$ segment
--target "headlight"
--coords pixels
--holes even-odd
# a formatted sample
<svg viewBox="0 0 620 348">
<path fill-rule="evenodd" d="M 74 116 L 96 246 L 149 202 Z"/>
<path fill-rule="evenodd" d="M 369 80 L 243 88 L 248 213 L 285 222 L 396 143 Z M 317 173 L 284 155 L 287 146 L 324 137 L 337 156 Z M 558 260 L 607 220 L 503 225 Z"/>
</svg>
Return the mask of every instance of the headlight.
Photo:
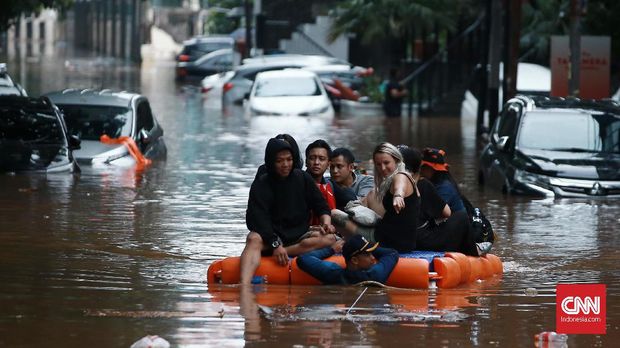
<svg viewBox="0 0 620 348">
<path fill-rule="evenodd" d="M 541 186 L 545 188 L 549 186 L 549 178 L 546 176 L 529 172 L 524 170 L 516 169 L 515 172 L 515 181 L 524 184 L 529 185 L 527 184 Z"/>
</svg>

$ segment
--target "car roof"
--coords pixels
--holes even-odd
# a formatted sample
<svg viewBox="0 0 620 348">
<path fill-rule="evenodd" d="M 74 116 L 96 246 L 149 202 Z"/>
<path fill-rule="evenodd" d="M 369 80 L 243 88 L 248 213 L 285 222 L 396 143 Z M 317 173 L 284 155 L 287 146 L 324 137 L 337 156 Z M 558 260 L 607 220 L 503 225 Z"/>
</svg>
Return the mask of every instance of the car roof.
<svg viewBox="0 0 620 348">
<path fill-rule="evenodd" d="M 281 54 L 277 55 L 271 55 L 247 58 L 242 61 L 243 65 L 264 64 L 268 64 L 274 62 L 287 62 L 292 63 L 299 62 L 308 65 L 328 65 L 326 64 L 350 65 L 349 63 L 341 59 L 333 57 L 317 55 L 289 54 Z"/>
<path fill-rule="evenodd" d="M 551 97 L 535 95 L 517 95 L 515 99 L 521 100 L 533 110 L 550 110 L 565 109 L 588 110 L 592 110 L 619 115 L 620 117 L 620 104 L 616 101 L 609 99 L 593 100 L 595 99 L 583 99 L 571 97 L 564 98 L 562 97 Z"/>
<path fill-rule="evenodd" d="M 35 98 L 33 97 L 13 95 L 0 95 L 0 107 L 7 108 L 21 109 L 25 109 L 41 113 L 50 114 L 54 114 L 54 105 L 48 98 L 44 97 Z"/>
<path fill-rule="evenodd" d="M 261 72 L 256 76 L 256 80 L 260 79 L 281 78 L 289 78 L 300 77 L 313 78 L 317 76 L 315 73 L 309 71 L 298 69 L 286 69 L 282 70 L 277 70 Z"/>
<path fill-rule="evenodd" d="M 183 45 L 191 45 L 199 43 L 207 43 L 211 42 L 216 43 L 225 42 L 223 43 L 229 42 L 232 44 L 234 43 L 234 39 L 228 36 L 209 36 L 207 37 L 194 37 L 187 40 L 183 41 Z"/>
<path fill-rule="evenodd" d="M 141 96 L 135 93 L 130 93 L 125 91 L 115 92 L 106 89 L 102 90 L 82 89 L 64 89 L 66 90 L 51 92 L 44 95 L 56 104 L 89 105 L 99 105 L 125 107 L 130 107 L 133 99 Z"/>
<path fill-rule="evenodd" d="M 233 54 L 233 50 L 230 48 L 223 48 L 225 49 L 220 49 L 216 50 L 204 55 L 196 60 L 196 63 L 200 62 L 201 63 L 212 58 L 230 54 L 231 55 Z"/>
</svg>

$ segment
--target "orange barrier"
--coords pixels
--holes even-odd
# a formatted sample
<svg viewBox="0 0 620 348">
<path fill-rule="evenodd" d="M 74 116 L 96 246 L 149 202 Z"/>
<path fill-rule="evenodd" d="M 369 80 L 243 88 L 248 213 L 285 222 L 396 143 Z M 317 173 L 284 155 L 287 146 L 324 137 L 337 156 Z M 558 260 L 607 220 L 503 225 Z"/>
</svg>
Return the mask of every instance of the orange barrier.
<svg viewBox="0 0 620 348">
<path fill-rule="evenodd" d="M 149 165 L 151 162 L 151 160 L 144 157 L 133 139 L 127 136 L 122 136 L 118 138 L 110 138 L 108 135 L 104 134 L 100 136 L 100 141 L 105 144 L 123 144 L 128 150 L 131 155 L 135 160 L 138 165 Z"/>
<path fill-rule="evenodd" d="M 434 273 L 429 272 L 429 264 L 427 260 L 416 258 L 400 258 L 385 285 L 402 288 L 412 288 L 425 289 L 429 287 L 429 280 L 436 280 L 439 288 L 453 288 L 461 284 L 471 283 L 481 279 L 488 279 L 503 273 L 501 260 L 497 256 L 489 254 L 483 257 L 468 256 L 454 252 L 447 252 L 444 257 L 437 257 L 433 259 Z M 320 281 L 305 272 L 298 267 L 296 257 L 292 260 L 288 266 L 279 266 L 273 257 L 262 257 L 261 262 L 254 275 L 263 278 L 264 283 L 286 285 L 290 284 L 301 285 L 321 285 Z M 207 280 L 209 284 L 238 284 L 240 279 L 240 257 L 230 257 L 225 259 L 216 261 L 211 264 L 207 272 Z M 325 260 L 333 262 L 344 268 L 345 264 L 344 258 L 339 255 L 330 257 Z"/>
</svg>

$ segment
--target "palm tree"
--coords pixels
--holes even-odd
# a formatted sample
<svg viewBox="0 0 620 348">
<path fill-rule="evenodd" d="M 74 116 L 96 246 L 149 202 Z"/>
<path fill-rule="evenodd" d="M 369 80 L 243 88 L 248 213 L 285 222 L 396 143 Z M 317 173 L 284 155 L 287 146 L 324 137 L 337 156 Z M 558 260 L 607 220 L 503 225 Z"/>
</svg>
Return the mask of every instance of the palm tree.
<svg viewBox="0 0 620 348">
<path fill-rule="evenodd" d="M 399 40 L 405 44 L 410 44 L 415 38 L 417 32 L 425 31 L 430 32 L 436 28 L 451 31 L 455 29 L 460 13 L 471 12 L 473 1 L 466 0 L 347 0 L 330 14 L 334 20 L 329 32 L 328 40 L 334 41 L 337 37 L 346 33 L 353 33 L 359 36 L 362 43 L 367 44 L 388 39 L 394 39 Z"/>
</svg>

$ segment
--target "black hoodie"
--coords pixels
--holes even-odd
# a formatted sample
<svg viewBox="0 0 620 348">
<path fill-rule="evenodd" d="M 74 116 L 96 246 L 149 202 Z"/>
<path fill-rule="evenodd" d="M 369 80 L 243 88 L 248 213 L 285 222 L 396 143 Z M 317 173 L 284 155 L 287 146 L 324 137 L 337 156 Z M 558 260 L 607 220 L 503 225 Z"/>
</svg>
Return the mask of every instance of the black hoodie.
<svg viewBox="0 0 620 348">
<path fill-rule="evenodd" d="M 265 162 L 267 173 L 261 175 L 255 179 L 251 186 L 246 214 L 246 223 L 249 230 L 260 234 L 265 244 L 269 247 L 279 237 L 285 245 L 294 244 L 309 228 L 311 210 L 318 216 L 330 213 L 328 205 L 310 175 L 294 167 L 288 177 L 284 178 L 279 177 L 275 171 L 275 161 L 277 153 L 283 150 L 288 150 L 292 152 L 291 146 L 283 140 L 272 138 L 268 142 L 265 152 Z"/>
</svg>

